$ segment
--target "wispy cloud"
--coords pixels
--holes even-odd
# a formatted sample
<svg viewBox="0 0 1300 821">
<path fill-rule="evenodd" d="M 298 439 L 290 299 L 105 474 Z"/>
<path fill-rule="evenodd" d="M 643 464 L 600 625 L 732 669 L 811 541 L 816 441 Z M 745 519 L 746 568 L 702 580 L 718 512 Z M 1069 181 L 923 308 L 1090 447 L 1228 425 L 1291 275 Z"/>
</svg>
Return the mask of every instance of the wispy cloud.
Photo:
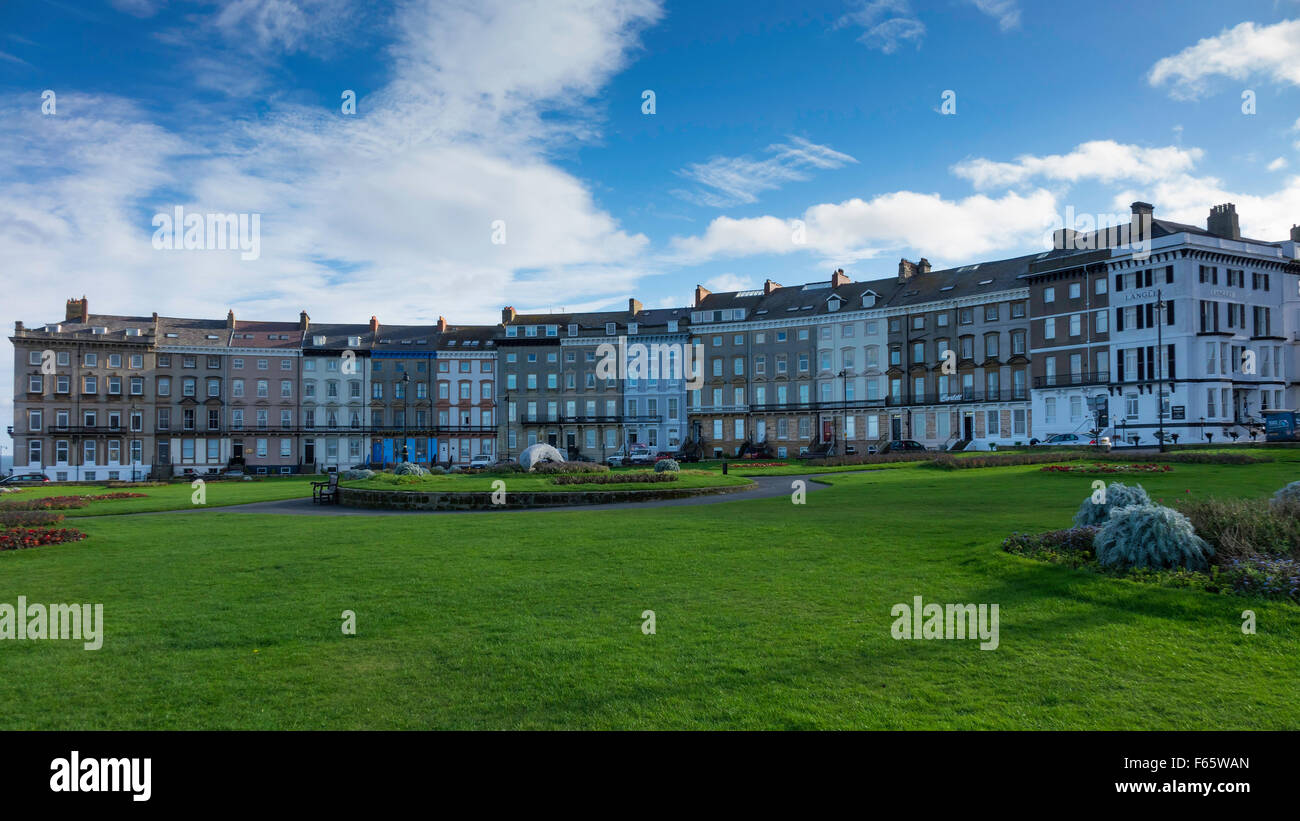
<svg viewBox="0 0 1300 821">
<path fill-rule="evenodd" d="M 676 195 L 693 202 L 712 207 L 725 207 L 756 202 L 761 191 L 776 189 L 787 183 L 809 179 L 810 171 L 831 169 L 858 162 L 855 158 L 824 145 L 820 145 L 799 137 L 792 137 L 790 143 L 775 144 L 765 149 L 770 156 L 760 159 L 748 157 L 715 157 L 703 163 L 692 164 L 676 172 L 681 176 L 698 184 L 701 188 L 674 191 Z"/>
<path fill-rule="evenodd" d="M 1279 83 L 1300 86 L 1300 20 L 1290 20 L 1271 25 L 1258 25 L 1253 22 L 1244 22 L 1213 37 L 1206 38 L 1174 55 L 1162 58 L 1150 70 L 1148 80 L 1151 86 L 1156 87 L 1169 83 L 1171 96 L 1181 99 L 1194 99 L 1207 91 L 1209 78 L 1220 76 L 1242 82 L 1254 76 L 1260 76 Z"/>
<path fill-rule="evenodd" d="M 996 20 L 1003 31 L 1007 31 L 1019 27 L 1021 20 L 1021 13 L 1017 0 L 970 0 L 980 11 Z"/>
<path fill-rule="evenodd" d="M 856 39 L 870 48 L 876 49 L 886 54 L 893 54 L 905 43 L 915 43 L 918 48 L 927 28 L 913 13 L 907 0 L 860 0 L 856 8 L 840 18 L 834 27 L 860 27 L 865 31 Z"/>
<path fill-rule="evenodd" d="M 1202 158 L 1203 152 L 1197 148 L 1186 149 L 1171 147 L 1149 148 L 1107 140 L 1081 143 L 1068 153 L 1042 156 L 1022 155 L 1011 162 L 977 158 L 962 161 L 951 168 L 957 176 L 968 180 L 979 190 L 1020 184 L 1033 180 L 1073 183 L 1085 180 L 1094 180 L 1108 183 L 1118 181 L 1151 182 L 1189 171 Z"/>
</svg>

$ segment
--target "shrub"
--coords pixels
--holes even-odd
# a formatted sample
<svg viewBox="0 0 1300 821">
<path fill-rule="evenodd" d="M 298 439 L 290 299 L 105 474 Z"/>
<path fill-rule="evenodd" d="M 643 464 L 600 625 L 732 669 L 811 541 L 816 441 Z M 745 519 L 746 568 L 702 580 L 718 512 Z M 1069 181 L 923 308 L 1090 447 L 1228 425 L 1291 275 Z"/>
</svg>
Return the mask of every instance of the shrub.
<svg viewBox="0 0 1300 821">
<path fill-rule="evenodd" d="M 364 480 L 372 478 L 375 474 L 373 470 L 362 468 L 353 468 L 344 472 L 342 478 L 348 480 Z"/>
<path fill-rule="evenodd" d="M 1300 603 L 1300 562 L 1294 559 L 1258 556 L 1233 559 L 1221 572 L 1220 578 L 1226 586 L 1234 592 L 1245 595 L 1257 595 L 1272 598 L 1287 598 Z"/>
<path fill-rule="evenodd" d="M 1136 505 L 1149 505 L 1151 502 L 1144 488 L 1140 485 L 1129 486 L 1116 482 L 1111 482 L 1105 490 L 1105 500 L 1103 504 L 1094 504 L 1091 495 L 1085 500 L 1073 518 L 1075 527 L 1104 525 L 1110 512 L 1117 508 Z"/>
<path fill-rule="evenodd" d="M 1196 532 L 1215 548 L 1215 564 L 1226 566 L 1238 558 L 1283 556 L 1289 554 L 1294 558 L 1300 558 L 1300 505 L 1289 503 L 1278 504 L 1260 499 L 1238 499 L 1228 500 L 1206 499 L 1181 503 L 1177 507 L 1191 522 Z"/>
<path fill-rule="evenodd" d="M 610 468 L 606 465 L 590 462 L 543 462 L 535 465 L 531 472 L 541 474 L 585 474 L 610 473 Z"/>
<path fill-rule="evenodd" d="M 447 471 L 444 467 L 434 465 L 427 469 L 427 475 L 446 475 Z"/>
<path fill-rule="evenodd" d="M 1180 513 L 1170 508 L 1147 503 L 1113 508 L 1097 533 L 1094 542 L 1097 560 L 1103 567 L 1160 569 L 1179 567 L 1195 570 L 1208 568 L 1208 558 L 1214 550 L 1196 534 L 1190 521 Z"/>
<path fill-rule="evenodd" d="M 1078 568 L 1093 561 L 1093 543 L 1098 527 L 1077 527 L 1071 529 L 1061 530 L 1038 534 L 1016 533 L 1004 540 L 1002 547 L 1006 552 Z"/>
<path fill-rule="evenodd" d="M 0 530 L 0 550 L 13 550 L 65 543 L 85 539 L 87 535 L 77 530 L 68 528 L 60 529 L 39 529 L 16 528 L 5 530 Z"/>
<path fill-rule="evenodd" d="M 396 475 L 400 476 L 407 475 L 420 476 L 427 475 L 429 470 L 418 464 L 407 462 L 403 462 L 396 465 L 393 472 Z"/>
<path fill-rule="evenodd" d="M 808 466 L 840 466 L 927 461 L 932 458 L 933 454 L 916 451 L 880 454 L 859 454 L 820 458 L 806 459 L 803 463 Z"/>
<path fill-rule="evenodd" d="M 557 475 L 549 482 L 556 485 L 613 484 L 655 483 L 678 481 L 678 472 L 667 471 L 662 473 L 640 472 L 606 473 L 607 474 Z"/>
<path fill-rule="evenodd" d="M 483 469 L 484 473 L 499 474 L 518 473 L 525 472 L 523 466 L 517 463 L 513 462 L 495 465 Z"/>
<path fill-rule="evenodd" d="M 1274 493 L 1270 501 L 1270 505 L 1277 507 L 1286 507 L 1292 505 L 1300 506 L 1300 481 L 1296 481 L 1288 484 Z"/>
<path fill-rule="evenodd" d="M 64 518 L 64 514 L 55 512 L 23 510 L 1 510 L 0 515 L 0 528 L 46 526 L 60 523 Z"/>
<path fill-rule="evenodd" d="M 654 469 L 656 473 L 670 472 L 676 472 L 680 471 L 680 465 L 676 460 L 669 458 L 658 460 L 655 464 Z"/>
</svg>

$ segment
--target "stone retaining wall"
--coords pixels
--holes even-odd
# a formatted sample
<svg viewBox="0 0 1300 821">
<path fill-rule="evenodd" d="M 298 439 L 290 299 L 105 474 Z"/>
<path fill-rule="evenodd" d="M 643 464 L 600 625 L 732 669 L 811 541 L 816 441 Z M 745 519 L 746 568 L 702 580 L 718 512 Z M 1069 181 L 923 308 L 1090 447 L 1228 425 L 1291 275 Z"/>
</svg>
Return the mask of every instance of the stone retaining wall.
<svg viewBox="0 0 1300 821">
<path fill-rule="evenodd" d="M 401 510 L 475 510 L 539 508 L 669 500 L 705 495 L 744 491 L 753 487 L 752 483 L 748 485 L 737 485 L 707 488 L 653 488 L 617 491 L 594 490 L 537 492 L 506 492 L 504 505 L 493 505 L 491 491 L 457 492 L 435 492 L 361 489 L 339 486 L 339 503 L 348 507 Z"/>
</svg>

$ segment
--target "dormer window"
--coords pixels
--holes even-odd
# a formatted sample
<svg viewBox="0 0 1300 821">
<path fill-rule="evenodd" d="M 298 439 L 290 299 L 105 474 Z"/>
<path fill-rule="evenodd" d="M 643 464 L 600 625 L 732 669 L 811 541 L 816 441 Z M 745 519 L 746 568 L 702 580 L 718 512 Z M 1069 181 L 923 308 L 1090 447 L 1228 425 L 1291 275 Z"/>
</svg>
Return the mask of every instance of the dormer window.
<svg viewBox="0 0 1300 821">
<path fill-rule="evenodd" d="M 874 292 L 867 291 L 869 292 L 863 293 L 862 302 L 864 308 L 869 308 L 874 307 L 877 296 Z"/>
<path fill-rule="evenodd" d="M 607 322 L 605 331 L 607 336 L 611 336 L 615 335 L 616 331 L 616 323 L 612 322 Z"/>
<path fill-rule="evenodd" d="M 578 335 L 578 325 L 572 323 L 568 325 L 568 336 L 574 337 Z"/>
<path fill-rule="evenodd" d="M 667 329 L 669 333 L 674 333 L 678 332 L 678 320 L 668 320 L 667 325 Z"/>
<path fill-rule="evenodd" d="M 842 300 L 837 296 L 832 296 L 827 300 L 828 310 L 833 311 L 839 310 L 842 304 Z"/>
<path fill-rule="evenodd" d="M 633 335 L 637 334 L 638 323 L 633 322 L 628 324 L 628 334 Z"/>
<path fill-rule="evenodd" d="M 317 335 L 313 337 L 313 344 L 316 346 L 321 346 L 325 345 L 326 337 L 322 335 Z"/>
</svg>

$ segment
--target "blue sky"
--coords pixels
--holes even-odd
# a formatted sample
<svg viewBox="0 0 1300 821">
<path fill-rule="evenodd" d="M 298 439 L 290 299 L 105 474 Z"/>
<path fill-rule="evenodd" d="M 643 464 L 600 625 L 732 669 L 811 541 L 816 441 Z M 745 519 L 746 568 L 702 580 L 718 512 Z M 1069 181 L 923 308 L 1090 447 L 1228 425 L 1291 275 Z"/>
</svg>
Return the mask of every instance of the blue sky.
<svg viewBox="0 0 1300 821">
<path fill-rule="evenodd" d="M 715 289 L 823 279 L 837 266 L 858 280 L 893 274 L 900 256 L 929 258 L 937 267 L 1031 252 L 1063 211 L 1113 215 L 1138 197 L 1156 203 L 1158 216 L 1202 224 L 1211 204 L 1235 201 L 1247 234 L 1280 240 L 1300 215 L 1300 4 L 1285 0 L 1155 3 L 1097 2 L 1076 8 L 1026 0 L 896 0 L 775 3 L 580 0 L 370 3 L 353 0 L 119 0 L 102 4 L 29 0 L 0 3 L 0 258 L 6 259 L 3 322 L 57 320 L 64 298 L 86 293 L 93 311 L 282 317 L 306 308 L 318 321 L 494 321 L 500 307 L 614 308 L 633 295 L 648 305 L 686 304 L 696 282 Z M 152 248 L 152 218 L 179 205 L 192 212 L 261 214 L 261 251 L 254 261 L 228 251 L 169 251 Z M 356 115 L 339 110 L 345 88 L 358 94 Z M 56 113 L 42 114 L 41 93 L 56 92 Z M 956 114 L 941 114 L 942 94 L 955 91 Z M 641 112 L 644 90 L 655 92 L 655 114 Z M 504 220 L 506 243 L 491 242 L 494 221 Z M 1253 92 L 1255 114 L 1242 112 L 1246 90 Z"/>
</svg>

